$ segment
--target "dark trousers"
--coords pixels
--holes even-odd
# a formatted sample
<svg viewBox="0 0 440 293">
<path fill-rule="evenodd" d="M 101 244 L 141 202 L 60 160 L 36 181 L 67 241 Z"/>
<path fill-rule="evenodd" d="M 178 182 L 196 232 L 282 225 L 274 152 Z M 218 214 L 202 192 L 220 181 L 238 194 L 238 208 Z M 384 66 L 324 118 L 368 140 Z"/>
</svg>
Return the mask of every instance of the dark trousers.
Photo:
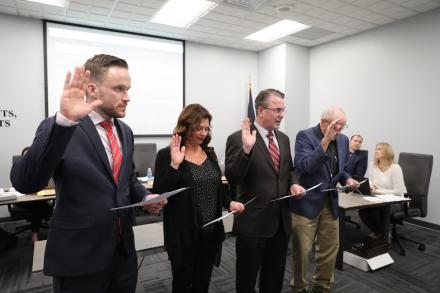
<svg viewBox="0 0 440 293">
<path fill-rule="evenodd" d="M 199 237 L 199 241 L 194 248 L 192 253 L 184 253 L 182 262 L 177 263 L 172 257 L 170 257 L 173 277 L 172 286 L 172 293 L 208 293 L 213 268 L 219 249 L 219 245 L 216 234 L 213 231 L 208 233 L 200 233 Z"/>
<path fill-rule="evenodd" d="M 371 231 L 377 235 L 384 236 L 386 237 L 386 235 L 382 235 L 384 230 L 384 226 L 386 214 L 386 207 L 375 207 L 371 208 L 359 209 L 359 215 L 362 221 Z M 401 205 L 395 205 L 390 205 L 390 214 L 391 214 L 403 208 Z"/>
<path fill-rule="evenodd" d="M 236 264 L 236 293 L 254 293 L 257 275 L 260 269 L 260 274 L 259 293 L 274 293 L 281 292 L 284 277 L 287 249 L 289 239 L 285 234 L 280 222 L 279 228 L 276 234 L 271 238 L 251 237 L 237 235 L 236 240 L 236 253 L 237 257 Z"/>
<path fill-rule="evenodd" d="M 135 253 L 129 256 L 127 256 L 121 244 L 119 245 L 109 265 L 101 272 L 92 274 L 69 277 L 63 277 L 53 276 L 53 283 L 54 293 L 89 293 L 118 293 L 122 292 L 127 293 L 134 293 L 136 289 L 137 278 L 138 274 L 137 267 L 137 257 Z"/>
<path fill-rule="evenodd" d="M 359 215 L 362 221 L 371 231 L 377 235 L 381 235 L 383 230 L 383 225 L 385 212 L 384 207 L 373 207 L 375 208 L 370 208 L 360 209 L 359 211 Z"/>
</svg>

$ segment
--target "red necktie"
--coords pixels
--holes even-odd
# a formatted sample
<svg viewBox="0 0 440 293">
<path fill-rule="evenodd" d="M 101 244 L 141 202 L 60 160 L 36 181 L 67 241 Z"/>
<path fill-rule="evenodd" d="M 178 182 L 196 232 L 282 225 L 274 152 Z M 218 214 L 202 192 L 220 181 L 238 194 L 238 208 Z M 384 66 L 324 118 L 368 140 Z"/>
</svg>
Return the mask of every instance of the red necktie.
<svg viewBox="0 0 440 293">
<path fill-rule="evenodd" d="M 279 171 L 280 157 L 279 151 L 278 148 L 274 142 L 273 137 L 273 132 L 271 131 L 269 131 L 267 135 L 267 137 L 269 140 L 268 148 L 269 152 L 274 164 L 276 171 Z"/>
<path fill-rule="evenodd" d="M 118 183 L 120 171 L 120 169 L 122 161 L 122 155 L 121 150 L 116 137 L 114 133 L 112 128 L 113 124 L 112 121 L 106 121 L 108 120 L 101 122 L 100 125 L 106 130 L 106 134 L 109 141 L 111 151 L 112 155 L 112 169 L 113 177 L 116 183 Z"/>
</svg>

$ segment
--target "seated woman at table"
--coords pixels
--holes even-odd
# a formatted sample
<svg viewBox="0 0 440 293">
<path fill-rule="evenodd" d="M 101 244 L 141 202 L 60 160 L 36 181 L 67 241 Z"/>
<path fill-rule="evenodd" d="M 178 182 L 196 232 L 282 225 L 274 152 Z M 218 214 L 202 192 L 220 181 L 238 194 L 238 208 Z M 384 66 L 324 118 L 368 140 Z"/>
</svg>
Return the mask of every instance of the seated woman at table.
<svg viewBox="0 0 440 293">
<path fill-rule="evenodd" d="M 242 212 L 244 208 L 243 203 L 232 201 L 222 190 L 221 173 L 215 152 L 212 147 L 207 146 L 211 139 L 210 125 L 212 117 L 204 107 L 198 104 L 190 104 L 183 109 L 180 115 L 169 147 L 160 150 L 157 155 L 155 167 L 154 192 L 161 193 L 183 187 L 191 187 L 186 190 L 167 199 L 168 203 L 164 208 L 164 242 L 171 264 L 173 278 L 172 285 L 172 292 L 187 292 L 195 293 L 208 292 L 213 266 L 220 263 L 221 243 L 226 238 L 222 221 L 216 222 L 204 228 L 202 226 L 222 216 L 222 205 L 232 211 Z"/>
<path fill-rule="evenodd" d="M 14 204 L 10 209 L 11 215 L 15 213 L 20 215 L 30 222 L 30 227 L 32 232 L 31 237 L 33 243 L 39 240 L 39 231 L 43 220 L 49 220 L 52 215 L 53 211 L 53 206 L 49 205 L 48 201 L 44 200 L 45 201 L 38 201 L 26 203 Z M 23 157 L 28 151 L 30 147 L 25 147 L 22 151 L 21 156 Z"/>
<path fill-rule="evenodd" d="M 374 160 L 370 163 L 369 170 L 369 182 L 372 195 L 379 194 L 392 194 L 402 196 L 406 193 L 406 188 L 401 167 L 394 161 L 394 152 L 391 146 L 388 143 L 382 142 L 376 145 L 374 156 Z M 373 207 L 375 208 L 359 209 L 359 215 L 361 219 L 373 233 L 368 236 L 377 239 L 383 238 L 382 232 L 385 219 L 385 211 L 386 207 Z M 401 208 L 401 206 L 395 204 L 390 206 L 391 214 Z"/>
</svg>

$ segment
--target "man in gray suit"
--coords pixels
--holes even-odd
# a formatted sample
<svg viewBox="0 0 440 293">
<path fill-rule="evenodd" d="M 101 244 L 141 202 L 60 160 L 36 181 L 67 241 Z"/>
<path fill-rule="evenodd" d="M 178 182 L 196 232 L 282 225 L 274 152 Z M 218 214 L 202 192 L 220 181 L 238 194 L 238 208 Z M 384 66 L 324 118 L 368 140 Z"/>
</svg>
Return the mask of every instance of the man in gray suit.
<svg viewBox="0 0 440 293">
<path fill-rule="evenodd" d="M 229 183 L 237 187 L 238 199 L 244 203 L 255 197 L 257 198 L 246 207 L 246 211 L 234 219 L 233 232 L 237 235 L 236 242 L 236 292 L 241 293 L 247 293 L 254 292 L 257 274 L 260 268 L 260 292 L 274 293 L 281 292 L 285 266 L 287 247 L 291 231 L 291 219 L 288 200 L 271 201 L 289 193 L 298 194 L 305 190 L 295 183 L 293 164 L 291 155 L 289 138 L 278 129 L 286 111 L 283 92 L 273 89 L 267 89 L 260 92 L 255 100 L 256 120 L 252 126 L 248 118 L 244 119 L 241 130 L 234 133 L 228 137 L 226 149 L 225 172 Z"/>
</svg>

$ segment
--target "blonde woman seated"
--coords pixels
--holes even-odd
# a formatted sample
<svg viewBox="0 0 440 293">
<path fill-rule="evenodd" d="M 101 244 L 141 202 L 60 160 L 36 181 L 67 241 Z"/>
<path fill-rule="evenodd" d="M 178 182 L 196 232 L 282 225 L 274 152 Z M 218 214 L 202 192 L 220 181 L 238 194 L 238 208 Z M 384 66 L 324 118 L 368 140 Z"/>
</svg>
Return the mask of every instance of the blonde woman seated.
<svg viewBox="0 0 440 293">
<path fill-rule="evenodd" d="M 392 148 L 388 143 L 383 142 L 377 144 L 375 150 L 374 159 L 369 166 L 369 181 L 372 194 L 391 194 L 403 196 L 406 191 L 402 170 L 400 166 L 394 161 L 394 152 Z M 368 236 L 377 239 L 383 238 L 382 232 L 386 214 L 386 207 L 376 207 L 359 210 L 359 215 L 362 220 L 373 233 Z M 402 206 L 394 204 L 390 208 L 392 213 L 400 209 Z"/>
</svg>

